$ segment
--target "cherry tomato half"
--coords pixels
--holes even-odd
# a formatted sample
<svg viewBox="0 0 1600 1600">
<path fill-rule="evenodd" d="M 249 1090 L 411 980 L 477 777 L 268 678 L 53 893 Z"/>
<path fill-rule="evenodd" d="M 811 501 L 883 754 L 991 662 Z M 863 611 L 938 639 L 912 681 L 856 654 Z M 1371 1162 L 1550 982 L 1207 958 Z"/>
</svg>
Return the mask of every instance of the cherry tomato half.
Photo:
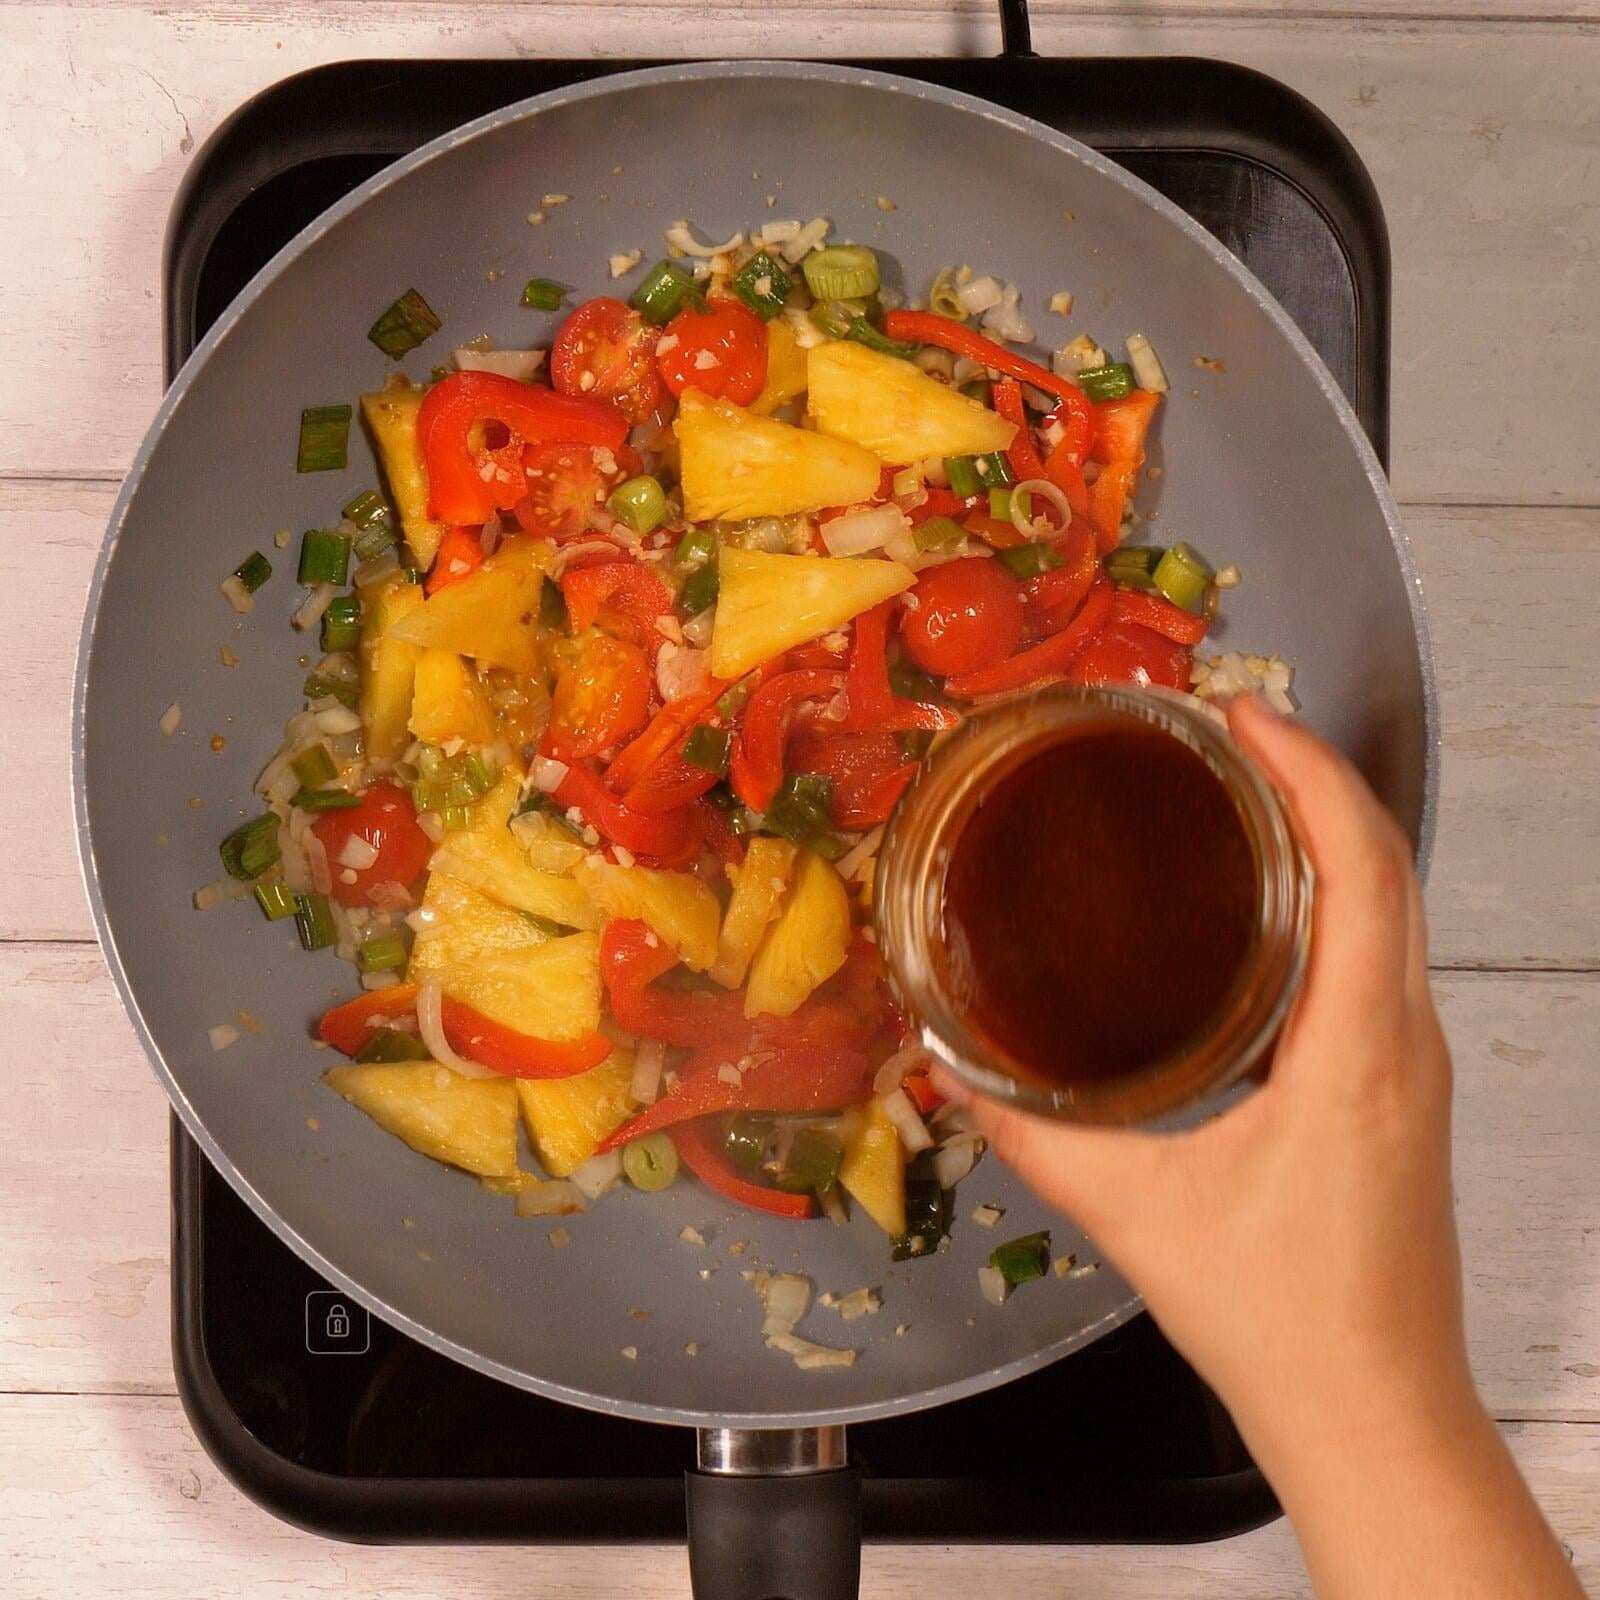
<svg viewBox="0 0 1600 1600">
<path fill-rule="evenodd" d="M 691 387 L 713 398 L 725 398 L 743 406 L 752 402 L 761 392 L 766 382 L 767 342 L 765 324 L 744 306 L 732 301 L 718 301 L 704 311 L 688 307 L 669 322 L 657 348 L 656 363 L 662 379 L 675 396 Z"/>
<path fill-rule="evenodd" d="M 548 747 L 554 758 L 567 762 L 591 756 L 637 731 L 646 722 L 653 678 L 643 652 L 630 642 L 600 635 L 587 643 L 575 661 L 560 674 L 552 699 L 552 712 L 548 730 Z"/>
<path fill-rule="evenodd" d="M 395 884 L 408 890 L 426 866 L 432 846 L 419 826 L 410 794 L 392 783 L 378 782 L 369 786 L 359 807 L 326 812 L 313 824 L 313 832 L 326 851 L 332 878 L 331 896 L 345 907 L 379 903 L 388 897 L 379 888 Z M 339 859 L 351 837 L 358 837 L 378 853 L 375 860 L 366 867 L 348 867 Z M 354 882 L 346 881 L 346 874 L 354 872 Z"/>
<path fill-rule="evenodd" d="M 656 330 L 620 300 L 599 296 L 577 307 L 562 325 L 552 347 L 550 359 L 551 382 L 561 392 L 609 402 L 630 422 L 641 422 L 655 410 L 661 398 L 661 384 L 654 361 Z"/>
<path fill-rule="evenodd" d="M 1114 618 L 1083 648 L 1067 671 L 1070 682 L 1097 687 L 1130 684 L 1146 687 L 1154 685 L 1185 691 L 1190 685 L 1191 651 L 1144 626 Z"/>
<path fill-rule="evenodd" d="M 585 445 L 544 443 L 528 447 L 522 458 L 527 480 L 527 495 L 515 505 L 513 513 L 524 531 L 561 542 L 589 532 L 589 513 L 606 498 L 616 474 L 604 472 L 593 448 Z"/>
<path fill-rule="evenodd" d="M 948 676 L 986 669 L 1008 658 L 1020 640 L 1024 621 L 1022 589 L 998 561 L 988 557 L 969 557 L 940 565 L 923 573 L 913 590 L 918 605 L 902 613 L 900 637 L 916 664 L 931 673 Z"/>
</svg>

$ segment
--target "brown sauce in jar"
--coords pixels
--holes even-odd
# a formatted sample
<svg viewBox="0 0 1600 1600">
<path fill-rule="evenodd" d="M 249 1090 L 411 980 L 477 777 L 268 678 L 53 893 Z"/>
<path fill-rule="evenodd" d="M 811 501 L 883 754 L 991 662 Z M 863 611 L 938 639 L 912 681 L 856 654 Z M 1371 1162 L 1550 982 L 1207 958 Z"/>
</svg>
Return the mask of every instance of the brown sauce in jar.
<svg viewBox="0 0 1600 1600">
<path fill-rule="evenodd" d="M 980 797 L 954 840 L 943 885 L 942 928 L 950 985 L 971 1026 L 1039 1077 L 1067 1086 L 1120 1077 L 1160 1061 L 1195 1041 L 1218 1018 L 1252 949 L 1258 906 L 1258 874 L 1249 837 L 1227 788 L 1195 750 L 1161 729 L 1118 721 L 1084 729 L 1038 747 Z"/>
</svg>

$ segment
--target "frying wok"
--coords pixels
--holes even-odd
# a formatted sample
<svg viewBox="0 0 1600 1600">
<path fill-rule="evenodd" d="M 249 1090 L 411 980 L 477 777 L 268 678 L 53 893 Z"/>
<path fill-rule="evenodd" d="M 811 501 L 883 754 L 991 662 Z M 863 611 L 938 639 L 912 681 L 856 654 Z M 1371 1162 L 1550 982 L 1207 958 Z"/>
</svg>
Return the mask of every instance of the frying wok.
<svg viewBox="0 0 1600 1600">
<path fill-rule="evenodd" d="M 702 1474 L 690 1475 L 691 1553 L 698 1593 L 730 1596 L 853 1593 L 855 1508 L 841 1425 L 937 1404 L 1005 1382 L 1081 1347 L 1140 1309 L 1114 1270 L 1033 1286 L 997 1310 L 979 1299 L 975 1274 L 996 1240 L 961 1219 L 980 1198 L 1005 1207 L 1007 1236 L 1049 1227 L 1056 1252 L 1094 1259 L 1094 1247 L 990 1161 L 964 1186 L 948 1254 L 891 1268 L 884 1239 L 864 1218 L 843 1229 L 733 1211 L 691 1180 L 661 1195 L 615 1194 L 573 1224 L 567 1250 L 467 1177 L 418 1157 L 323 1087 L 306 1024 L 347 986 L 347 971 L 237 907 L 194 912 L 191 891 L 218 875 L 217 839 L 254 805 L 250 786 L 298 700 L 302 669 L 286 623 L 298 595 L 270 536 L 320 524 L 378 470 L 357 430 L 346 473 L 295 475 L 292 444 L 300 408 L 348 400 L 381 382 L 388 364 L 365 336 L 378 310 L 415 285 L 446 321 L 408 365 L 419 378 L 454 344 L 487 330 L 504 346 L 528 345 L 545 325 L 517 307 L 515 284 L 535 273 L 594 293 L 612 252 L 660 253 L 662 228 L 685 216 L 709 239 L 775 216 L 832 218 L 835 236 L 874 244 L 891 287 L 917 292 L 941 264 L 966 261 L 1016 280 L 1042 337 L 1049 295 L 1067 287 L 1101 338 L 1146 332 L 1174 379 L 1139 507 L 1162 510 L 1161 532 L 1242 568 L 1215 645 L 1285 654 L 1309 723 L 1353 757 L 1426 854 L 1435 785 L 1434 699 L 1417 583 L 1380 467 L 1334 382 L 1284 313 L 1213 239 L 1145 185 L 1070 138 L 960 93 L 864 70 L 795 63 L 716 63 L 632 72 L 542 95 L 468 124 L 390 167 L 319 218 L 260 272 L 197 348 L 168 393 L 120 493 L 91 591 L 79 662 L 74 757 L 80 850 L 106 958 L 157 1073 L 191 1135 L 259 1216 L 318 1271 L 409 1336 L 499 1379 L 596 1410 L 701 1429 Z M 883 1312 L 849 1325 L 816 1308 L 799 1331 L 862 1350 L 852 1368 L 804 1372 L 762 1345 L 759 1300 L 739 1272 L 754 1265 L 806 1273 L 820 1289 L 883 1288 Z M 243 620 L 218 596 L 217 582 L 257 546 L 281 569 Z M 206 1032 L 243 1008 L 265 1024 L 219 1055 Z M 536 229 L 525 219 L 549 191 L 572 197 Z M 180 734 L 163 739 L 157 721 L 174 700 L 184 710 Z M 1226 374 L 1195 374 L 1197 354 L 1225 357 Z M 677 1239 L 690 1224 L 711 1239 L 703 1252 Z"/>
</svg>

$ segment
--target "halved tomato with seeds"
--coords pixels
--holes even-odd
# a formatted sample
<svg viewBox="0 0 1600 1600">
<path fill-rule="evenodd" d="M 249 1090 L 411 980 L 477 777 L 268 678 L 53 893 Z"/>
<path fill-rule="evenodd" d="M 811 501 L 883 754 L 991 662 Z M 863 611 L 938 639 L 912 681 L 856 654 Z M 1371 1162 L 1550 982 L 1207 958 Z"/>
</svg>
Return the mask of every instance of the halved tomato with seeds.
<svg viewBox="0 0 1600 1600">
<path fill-rule="evenodd" d="M 578 306 L 561 327 L 551 350 L 550 369 L 553 387 L 561 392 L 609 402 L 629 423 L 644 421 L 659 406 L 663 391 L 654 356 L 659 331 L 622 302 L 609 297 L 598 297 Z"/>
<path fill-rule="evenodd" d="M 591 529 L 591 515 L 604 501 L 617 474 L 615 456 L 582 444 L 545 443 L 528 446 L 523 455 L 527 494 L 513 507 L 513 514 L 524 531 L 560 542 L 578 537 Z M 612 470 L 605 470 L 608 459 Z"/>
</svg>

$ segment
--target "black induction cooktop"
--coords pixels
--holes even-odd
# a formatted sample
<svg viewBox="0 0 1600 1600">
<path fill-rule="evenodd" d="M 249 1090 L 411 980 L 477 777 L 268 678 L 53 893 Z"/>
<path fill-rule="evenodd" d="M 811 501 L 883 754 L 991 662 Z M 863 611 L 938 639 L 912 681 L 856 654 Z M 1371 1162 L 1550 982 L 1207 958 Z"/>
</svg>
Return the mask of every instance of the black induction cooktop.
<svg viewBox="0 0 1600 1600">
<path fill-rule="evenodd" d="M 345 1303 L 243 1206 L 176 1122 L 172 1122 L 174 1367 L 189 1417 L 207 1450 L 243 1489 L 276 1514 L 322 1532 L 369 1541 L 659 1541 L 684 1537 L 683 1471 L 694 1463 L 692 1432 L 580 1411 L 495 1382 L 432 1352 Z M 850 1452 L 863 1471 L 863 1536 L 870 1541 L 1185 1542 L 1226 1536 L 1267 1522 L 1279 1508 L 1223 1408 L 1144 1316 L 1069 1358 L 1006 1387 L 934 1410 L 851 1428 Z M 1388 256 L 1383 216 L 1366 172 L 1336 129 L 1292 90 L 1243 68 L 1189 59 L 1050 60 L 1014 52 L 993 60 L 856 62 L 960 89 L 1033 116 L 1100 149 L 1185 208 L 1254 271 L 1301 326 L 1351 400 L 1381 457 L 1386 453 L 1388 410 Z M 233 115 L 195 159 L 170 221 L 164 272 L 166 354 L 169 376 L 248 278 L 307 222 L 385 164 L 459 123 L 539 91 L 651 62 L 522 61 L 350 62 L 303 73 L 266 91 Z"/>
</svg>

